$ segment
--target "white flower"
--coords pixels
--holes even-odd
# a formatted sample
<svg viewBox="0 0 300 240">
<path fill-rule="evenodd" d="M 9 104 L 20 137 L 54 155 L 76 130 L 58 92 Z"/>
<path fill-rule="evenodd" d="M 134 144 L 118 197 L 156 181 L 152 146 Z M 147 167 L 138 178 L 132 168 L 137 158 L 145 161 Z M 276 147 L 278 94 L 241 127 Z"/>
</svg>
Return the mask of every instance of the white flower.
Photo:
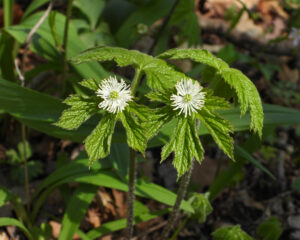
<svg viewBox="0 0 300 240">
<path fill-rule="evenodd" d="M 102 80 L 103 81 L 99 84 L 99 88 L 96 93 L 96 94 L 102 98 L 103 98 L 103 101 L 99 103 L 98 107 L 106 110 L 112 113 L 123 111 L 128 104 L 128 102 L 132 100 L 130 86 L 125 83 L 123 79 L 122 78 L 120 82 L 115 78 L 117 77 L 112 77 L 110 76 L 109 78 Z"/>
<path fill-rule="evenodd" d="M 292 38 L 293 40 L 293 44 L 294 46 L 298 46 L 300 42 L 300 29 L 296 28 L 292 28 L 289 34 L 289 38 Z"/>
<path fill-rule="evenodd" d="M 175 85 L 176 91 L 177 89 L 177 95 L 173 94 L 171 97 L 172 104 L 171 104 L 174 108 L 174 110 L 180 109 L 179 115 L 180 114 L 184 111 L 185 117 L 186 117 L 197 110 L 200 110 L 203 106 L 204 104 L 205 92 L 201 92 L 202 88 L 198 82 L 193 82 L 193 80 L 191 79 L 183 79 Z"/>
</svg>

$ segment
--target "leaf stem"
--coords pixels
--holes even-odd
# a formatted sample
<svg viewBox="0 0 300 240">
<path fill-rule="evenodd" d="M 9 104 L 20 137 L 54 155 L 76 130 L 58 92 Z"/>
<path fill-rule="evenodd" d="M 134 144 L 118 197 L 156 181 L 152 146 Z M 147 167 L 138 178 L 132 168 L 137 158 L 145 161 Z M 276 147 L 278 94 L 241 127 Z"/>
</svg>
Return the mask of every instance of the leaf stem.
<svg viewBox="0 0 300 240">
<path fill-rule="evenodd" d="M 160 240 L 167 240 L 169 236 L 175 225 L 179 216 L 180 210 L 180 206 L 186 194 L 186 191 L 189 184 L 193 169 L 194 164 L 195 162 L 195 158 L 193 158 L 191 166 L 189 170 L 182 176 L 180 184 L 177 195 L 176 201 L 173 207 L 173 209 L 168 219 L 168 221 L 162 232 Z M 198 131 L 200 122 L 198 121 L 200 120 L 196 120 L 196 129 L 198 133 Z"/>
<path fill-rule="evenodd" d="M 64 31 L 64 35 L 63 44 L 62 49 L 63 47 L 63 64 L 62 83 L 62 95 L 64 95 L 66 87 L 66 77 L 68 69 L 67 58 L 67 54 L 68 36 L 69 24 L 71 17 L 73 0 L 68 0 L 68 2 L 66 16 Z"/>
<path fill-rule="evenodd" d="M 136 152 L 132 149 L 130 147 L 129 158 L 129 172 L 128 193 L 128 199 L 127 214 L 126 235 L 126 239 L 130 240 L 133 234 L 134 218 L 134 210 L 135 192 L 136 172 Z M 142 71 L 139 69 L 137 69 L 133 80 L 131 85 L 131 89 L 132 95 L 135 95 L 142 75 Z"/>
</svg>

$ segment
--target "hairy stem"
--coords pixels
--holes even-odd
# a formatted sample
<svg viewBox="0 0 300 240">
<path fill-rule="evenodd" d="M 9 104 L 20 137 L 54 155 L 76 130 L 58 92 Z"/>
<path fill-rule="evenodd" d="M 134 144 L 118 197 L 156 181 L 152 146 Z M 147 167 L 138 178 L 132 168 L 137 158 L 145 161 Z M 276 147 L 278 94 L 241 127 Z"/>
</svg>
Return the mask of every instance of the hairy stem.
<svg viewBox="0 0 300 240">
<path fill-rule="evenodd" d="M 64 32 L 63 47 L 63 65 L 62 84 L 62 95 L 64 95 L 66 87 L 66 77 L 68 69 L 67 58 L 67 54 L 68 36 L 69 24 L 71 17 L 73 0 L 68 0 L 67 10 L 65 24 Z"/>
<path fill-rule="evenodd" d="M 168 219 L 167 225 L 165 226 L 161 235 L 161 240 L 165 240 L 169 238 L 168 237 L 171 231 L 172 231 L 177 220 L 180 212 L 180 207 L 181 203 L 185 196 L 187 188 L 188 187 L 191 176 L 191 174 L 193 169 L 193 165 L 195 160 L 193 158 L 192 165 L 188 171 L 182 176 L 180 184 L 177 195 L 176 201 L 172 211 Z"/>
<path fill-rule="evenodd" d="M 135 192 L 136 172 L 136 152 L 132 149 L 130 148 L 129 168 L 129 172 L 128 193 L 128 199 L 127 214 L 126 235 L 126 239 L 130 240 L 133 234 L 134 218 L 134 210 Z M 131 86 L 132 95 L 135 95 L 139 82 L 141 78 L 142 74 L 141 70 L 137 69 L 133 80 Z"/>
<path fill-rule="evenodd" d="M 180 210 L 180 206 L 186 194 L 186 191 L 190 181 L 195 160 L 195 158 L 194 158 L 191 165 L 190 169 L 182 176 L 180 184 L 177 195 L 176 201 L 172 211 L 168 219 L 168 221 L 161 235 L 161 240 L 166 240 L 170 234 L 170 233 L 173 229 L 176 223 L 179 216 Z M 196 129 L 198 132 L 200 122 L 198 121 L 200 120 L 196 120 Z"/>
</svg>

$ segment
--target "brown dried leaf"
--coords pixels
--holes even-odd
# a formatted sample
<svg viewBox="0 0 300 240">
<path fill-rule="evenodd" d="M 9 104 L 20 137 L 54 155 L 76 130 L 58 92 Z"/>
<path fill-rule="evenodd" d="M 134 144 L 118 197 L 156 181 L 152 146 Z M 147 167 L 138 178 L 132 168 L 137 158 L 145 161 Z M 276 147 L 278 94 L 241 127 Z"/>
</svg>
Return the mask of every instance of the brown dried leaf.
<svg viewBox="0 0 300 240">
<path fill-rule="evenodd" d="M 52 235 L 54 238 L 58 238 L 59 235 L 61 230 L 61 223 L 51 220 L 50 222 L 49 220 L 49 223 L 52 228 Z"/>
<path fill-rule="evenodd" d="M 92 224 L 94 228 L 96 228 L 100 226 L 101 225 L 101 221 L 99 213 L 98 214 L 97 209 L 91 208 L 89 210 L 88 208 L 87 215 L 87 221 Z"/>
<path fill-rule="evenodd" d="M 279 78 L 284 81 L 287 81 L 295 83 L 298 82 L 299 78 L 299 71 L 298 69 L 294 69 L 288 68 L 290 67 L 286 64 L 281 65 L 282 69 L 279 73 Z"/>
</svg>

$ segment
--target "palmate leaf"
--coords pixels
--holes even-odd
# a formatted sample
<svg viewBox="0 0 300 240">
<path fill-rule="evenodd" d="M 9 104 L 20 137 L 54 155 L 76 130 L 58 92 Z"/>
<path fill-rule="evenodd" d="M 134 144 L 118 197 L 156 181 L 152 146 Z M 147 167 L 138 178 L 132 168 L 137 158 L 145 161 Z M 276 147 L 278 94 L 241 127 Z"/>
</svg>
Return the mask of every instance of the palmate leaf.
<svg viewBox="0 0 300 240">
<path fill-rule="evenodd" d="M 123 48 L 113 47 L 97 47 L 83 52 L 75 57 L 71 58 L 71 61 L 76 64 L 91 61 L 114 61 L 121 67 L 132 65 L 134 67 L 141 70 L 146 74 L 147 78 L 147 84 L 150 88 L 155 89 L 165 89 L 174 86 L 176 82 L 183 78 L 184 78 L 184 74 L 174 69 L 175 68 L 162 60 L 148 55 L 135 50 L 128 50 Z"/>
<path fill-rule="evenodd" d="M 85 147 L 89 157 L 89 165 L 93 164 L 92 163 L 100 158 L 104 158 L 108 155 L 110 151 L 112 135 L 115 127 L 116 119 L 116 115 L 114 114 L 107 113 L 105 114 L 104 114 L 101 120 L 96 127 L 92 132 L 86 139 L 85 142 Z"/>
<path fill-rule="evenodd" d="M 203 155 L 204 151 L 197 133 L 195 125 L 195 120 L 189 118 L 179 117 L 177 125 L 171 136 L 170 141 L 163 147 L 161 155 L 161 160 L 164 161 L 174 150 L 175 156 L 173 160 L 173 164 L 176 169 L 178 173 L 178 178 L 184 174 L 191 166 L 194 157 L 200 164 L 204 156 Z"/>
<path fill-rule="evenodd" d="M 223 227 L 218 229 L 212 233 L 213 239 L 216 240 L 253 240 L 253 238 L 251 237 L 241 229 L 239 225 L 235 225 L 237 226 L 229 227 Z"/>
<path fill-rule="evenodd" d="M 194 192 L 189 196 L 188 202 L 193 206 L 194 212 L 192 215 L 192 218 L 196 218 L 200 223 L 206 222 L 205 221 L 207 217 L 213 210 L 213 209 L 210 203 L 209 198 L 210 193 L 207 192 L 207 193 L 202 194 Z"/>
<path fill-rule="evenodd" d="M 55 125 L 65 129 L 71 130 L 76 129 L 84 122 L 87 120 L 95 113 L 99 110 L 98 105 L 99 101 L 100 100 L 95 97 L 88 97 L 77 95 L 73 95 L 69 97 L 63 102 L 65 103 L 71 107 L 63 111 L 59 121 L 54 124 Z"/>
<path fill-rule="evenodd" d="M 250 129 L 262 136 L 263 118 L 263 110 L 260 97 L 255 86 L 243 73 L 236 69 L 229 67 L 227 63 L 211 54 L 209 51 L 201 49 L 172 49 L 158 56 L 159 58 L 168 59 L 190 59 L 197 62 L 207 65 L 215 69 L 217 74 L 221 76 L 224 81 L 234 89 L 237 94 L 239 102 L 241 105 L 241 115 L 244 115 L 249 108 L 250 111 L 251 120 L 250 125 Z"/>
</svg>

